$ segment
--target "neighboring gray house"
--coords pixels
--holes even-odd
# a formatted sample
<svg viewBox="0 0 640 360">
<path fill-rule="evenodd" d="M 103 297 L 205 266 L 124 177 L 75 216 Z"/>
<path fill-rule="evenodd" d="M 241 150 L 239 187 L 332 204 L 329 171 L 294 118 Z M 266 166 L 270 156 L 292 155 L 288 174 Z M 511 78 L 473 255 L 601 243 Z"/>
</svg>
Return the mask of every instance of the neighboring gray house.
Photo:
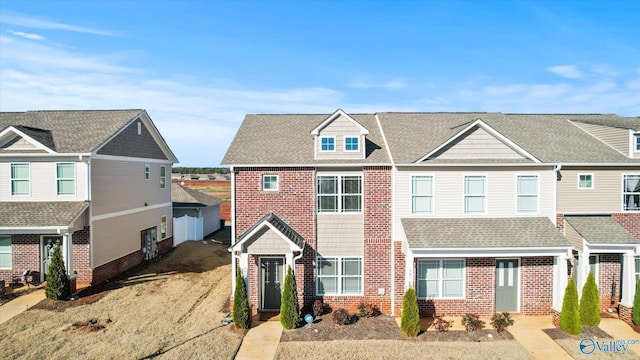
<svg viewBox="0 0 640 360">
<path fill-rule="evenodd" d="M 221 228 L 220 213 L 220 204 L 224 201 L 216 197 L 211 196 L 196 190 L 174 183 L 172 186 L 172 195 L 174 223 L 174 246 L 185 240 L 202 240 L 203 237 L 212 233 Z"/>
</svg>

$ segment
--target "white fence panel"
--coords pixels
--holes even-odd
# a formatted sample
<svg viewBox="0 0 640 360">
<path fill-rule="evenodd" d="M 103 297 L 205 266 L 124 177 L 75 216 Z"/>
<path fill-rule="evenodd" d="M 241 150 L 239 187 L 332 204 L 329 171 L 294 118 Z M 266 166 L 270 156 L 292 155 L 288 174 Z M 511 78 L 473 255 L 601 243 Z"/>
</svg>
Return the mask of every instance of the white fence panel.
<svg viewBox="0 0 640 360">
<path fill-rule="evenodd" d="M 174 234 L 174 247 L 185 241 L 190 240 L 203 240 L 203 218 L 191 217 L 187 215 L 177 218 L 173 219 L 174 228 L 173 226 Z"/>
</svg>

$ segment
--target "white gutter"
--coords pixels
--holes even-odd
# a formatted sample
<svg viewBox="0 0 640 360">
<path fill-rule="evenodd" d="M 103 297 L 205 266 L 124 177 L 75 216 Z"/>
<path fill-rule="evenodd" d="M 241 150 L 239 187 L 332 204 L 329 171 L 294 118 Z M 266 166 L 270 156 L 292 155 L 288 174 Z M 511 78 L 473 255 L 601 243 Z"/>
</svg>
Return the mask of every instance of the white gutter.
<svg viewBox="0 0 640 360">
<path fill-rule="evenodd" d="M 234 164 L 230 167 L 244 167 L 253 168 L 270 167 L 283 168 L 306 167 L 312 167 L 316 168 L 323 167 L 359 167 L 368 166 L 366 167 L 375 166 L 391 166 L 391 163 L 368 163 L 360 161 L 359 162 L 349 163 L 321 163 L 299 164 Z M 223 165 L 230 165 L 228 164 L 220 164 Z"/>
</svg>

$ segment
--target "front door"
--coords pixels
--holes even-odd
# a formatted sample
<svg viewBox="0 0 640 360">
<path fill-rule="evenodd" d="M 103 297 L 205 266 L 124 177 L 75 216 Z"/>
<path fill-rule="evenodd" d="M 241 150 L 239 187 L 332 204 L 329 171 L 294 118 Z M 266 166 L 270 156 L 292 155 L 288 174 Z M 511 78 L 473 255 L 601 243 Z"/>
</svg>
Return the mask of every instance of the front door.
<svg viewBox="0 0 640 360">
<path fill-rule="evenodd" d="M 519 269 L 519 259 L 498 259 L 496 262 L 496 295 L 495 308 L 496 312 L 518 312 Z"/>
<path fill-rule="evenodd" d="M 63 236 L 42 236 L 42 248 L 41 252 L 42 266 L 41 265 L 42 273 L 42 280 L 46 282 L 46 277 L 48 270 L 53 254 L 53 248 L 56 243 L 60 244 L 60 246 L 63 246 Z"/>
<path fill-rule="evenodd" d="M 281 300 L 282 286 L 284 282 L 284 258 L 260 258 L 260 273 L 261 295 L 261 310 L 280 310 Z"/>
</svg>

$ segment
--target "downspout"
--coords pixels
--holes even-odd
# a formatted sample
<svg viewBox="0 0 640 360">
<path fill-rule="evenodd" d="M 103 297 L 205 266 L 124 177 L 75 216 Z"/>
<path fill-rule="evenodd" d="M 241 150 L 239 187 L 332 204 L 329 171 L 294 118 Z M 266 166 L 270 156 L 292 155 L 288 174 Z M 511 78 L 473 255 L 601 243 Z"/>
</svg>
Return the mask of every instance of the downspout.
<svg viewBox="0 0 640 360">
<path fill-rule="evenodd" d="M 231 210 L 230 208 L 231 216 L 231 237 L 230 241 L 232 246 L 235 245 L 236 236 L 235 233 L 236 228 L 235 205 L 235 171 L 233 166 L 230 167 L 231 179 Z M 238 255 L 232 252 L 232 280 L 231 278 L 232 286 L 232 296 L 235 291 L 235 284 L 237 262 L 236 260 L 240 260 Z"/>
<path fill-rule="evenodd" d="M 557 202 L 557 184 L 559 180 L 560 175 L 560 171 L 562 167 L 561 163 L 556 165 L 555 164 L 553 172 L 554 171 L 556 178 L 554 182 L 553 181 L 554 186 L 553 191 L 553 201 L 554 215 L 552 220 L 553 224 L 557 227 L 558 217 L 557 209 L 558 211 Z M 563 234 L 564 236 L 564 231 Z"/>
</svg>

